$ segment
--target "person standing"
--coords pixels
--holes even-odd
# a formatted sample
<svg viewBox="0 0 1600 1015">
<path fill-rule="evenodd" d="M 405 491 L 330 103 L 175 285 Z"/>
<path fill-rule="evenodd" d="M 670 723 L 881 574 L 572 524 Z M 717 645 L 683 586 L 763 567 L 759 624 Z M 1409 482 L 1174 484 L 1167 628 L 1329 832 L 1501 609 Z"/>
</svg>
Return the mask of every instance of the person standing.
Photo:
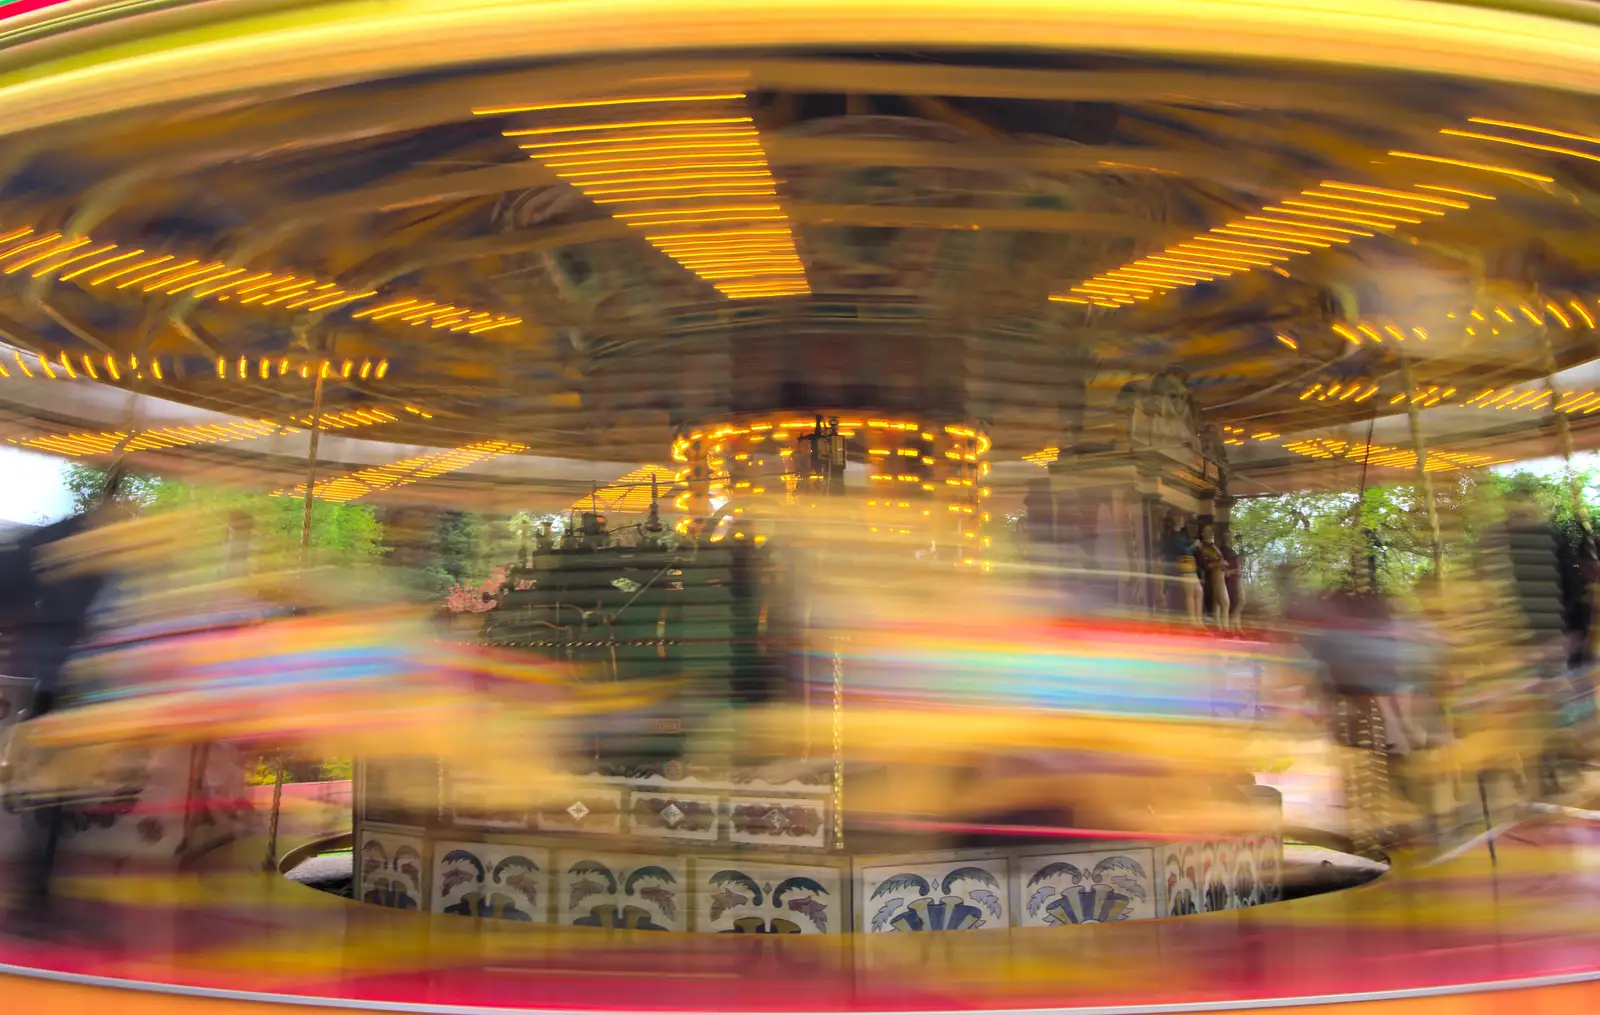
<svg viewBox="0 0 1600 1015">
<path fill-rule="evenodd" d="M 1179 610 L 1177 587 L 1180 577 L 1178 566 L 1176 542 L 1179 519 L 1175 511 L 1169 511 L 1162 520 L 1157 546 L 1160 568 L 1157 584 L 1156 603 L 1163 613 L 1175 612 Z"/>
<path fill-rule="evenodd" d="M 1225 562 L 1220 547 L 1216 544 L 1214 524 L 1208 522 L 1201 526 L 1199 541 L 1196 546 L 1196 555 L 1203 592 L 1203 611 L 1207 620 L 1215 624 L 1218 630 L 1227 630 L 1230 607 L 1225 581 Z"/>
<path fill-rule="evenodd" d="M 1225 587 L 1229 604 L 1228 627 L 1235 632 L 1242 632 L 1242 613 L 1244 602 L 1242 590 L 1242 557 L 1232 545 L 1229 533 L 1224 529 L 1220 542 Z"/>
<path fill-rule="evenodd" d="M 1177 565 L 1177 581 L 1188 621 L 1197 626 L 1204 624 L 1203 609 L 1204 591 L 1197 562 L 1198 542 L 1191 530 L 1194 523 L 1190 522 L 1176 529 L 1173 535 L 1173 552 Z"/>
</svg>

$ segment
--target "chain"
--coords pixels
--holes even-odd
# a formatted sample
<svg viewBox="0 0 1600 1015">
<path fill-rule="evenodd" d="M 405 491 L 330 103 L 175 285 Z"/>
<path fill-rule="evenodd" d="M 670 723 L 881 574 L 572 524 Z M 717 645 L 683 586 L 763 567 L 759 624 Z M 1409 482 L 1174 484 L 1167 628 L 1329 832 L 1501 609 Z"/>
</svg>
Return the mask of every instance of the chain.
<svg viewBox="0 0 1600 1015">
<path fill-rule="evenodd" d="M 844 848 L 844 809 L 843 700 L 844 689 L 842 657 L 839 638 L 835 638 L 833 656 L 833 703 L 832 724 L 833 746 L 833 785 L 832 800 L 834 849 L 841 852 Z"/>
</svg>

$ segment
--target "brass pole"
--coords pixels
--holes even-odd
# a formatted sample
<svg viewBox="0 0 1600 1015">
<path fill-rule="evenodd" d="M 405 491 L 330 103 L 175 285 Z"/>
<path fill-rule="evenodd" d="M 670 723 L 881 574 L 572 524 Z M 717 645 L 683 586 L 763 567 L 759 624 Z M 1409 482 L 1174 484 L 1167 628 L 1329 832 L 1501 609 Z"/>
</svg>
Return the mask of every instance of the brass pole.
<svg viewBox="0 0 1600 1015">
<path fill-rule="evenodd" d="M 118 475 L 121 470 L 123 462 L 132 444 L 139 436 L 137 421 L 137 399 L 139 395 L 137 389 L 131 386 L 125 416 L 124 436 L 120 438 L 111 451 L 110 460 L 105 471 L 105 483 L 101 491 L 100 502 L 101 506 L 108 506 L 119 490 Z"/>
<path fill-rule="evenodd" d="M 325 362 L 318 365 L 314 386 L 306 481 L 303 505 L 300 547 L 300 562 L 303 569 L 309 566 L 310 545 L 321 422 L 324 381 L 329 364 Z"/>
<path fill-rule="evenodd" d="M 1572 466 L 1574 450 L 1569 419 L 1562 407 L 1567 396 L 1566 392 L 1561 391 L 1556 381 L 1558 370 L 1547 328 L 1541 327 L 1539 331 L 1546 375 L 1546 384 L 1549 394 L 1559 450 L 1566 465 L 1566 474 L 1574 512 L 1584 534 L 1590 533 L 1590 522 L 1580 480 Z"/>
<path fill-rule="evenodd" d="M 132 375 L 127 384 L 128 397 L 126 405 L 124 433 L 112 449 L 106 473 L 108 482 L 101 495 L 101 504 L 108 504 L 119 490 L 114 488 L 123 462 L 140 435 L 138 424 L 138 401 L 147 387 L 146 372 L 137 366 L 142 356 L 148 362 L 149 356 L 148 350 L 155 332 L 154 327 L 155 318 L 147 317 L 134 346 L 135 351 L 126 362 Z"/>
<path fill-rule="evenodd" d="M 314 384 L 305 491 L 303 506 L 299 556 L 302 578 L 308 569 L 310 561 L 310 545 L 325 375 L 328 371 L 328 363 L 324 361 L 317 365 Z M 281 811 L 282 794 L 285 776 L 285 760 L 281 751 L 275 755 L 273 794 L 268 826 L 267 843 L 263 869 L 270 873 L 276 867 L 276 850 Z"/>
<path fill-rule="evenodd" d="M 1409 358 L 1401 354 L 1401 364 L 1406 394 L 1406 404 L 1411 438 L 1414 446 L 1416 460 L 1415 467 L 1417 496 L 1424 504 L 1429 528 L 1430 548 L 1435 576 L 1443 577 L 1442 540 L 1441 527 L 1432 479 L 1426 468 L 1427 449 L 1420 420 L 1420 411 L 1418 407 L 1417 388 L 1412 372 Z"/>
</svg>

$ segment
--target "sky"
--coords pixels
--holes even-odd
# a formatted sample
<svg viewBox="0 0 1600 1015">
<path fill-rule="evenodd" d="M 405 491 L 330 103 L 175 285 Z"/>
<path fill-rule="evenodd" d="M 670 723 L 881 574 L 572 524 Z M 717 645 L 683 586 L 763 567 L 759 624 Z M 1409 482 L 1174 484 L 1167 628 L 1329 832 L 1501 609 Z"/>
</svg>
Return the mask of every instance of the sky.
<svg viewBox="0 0 1600 1015">
<path fill-rule="evenodd" d="M 1493 471 L 1509 474 L 1520 472 L 1527 472 L 1543 475 L 1559 473 L 1565 464 L 1559 456 L 1549 458 L 1510 463 L 1504 466 L 1497 467 Z M 1579 469 L 1592 469 L 1600 467 L 1600 453 L 1590 452 L 1580 452 L 1573 455 L 1573 465 Z"/>
<path fill-rule="evenodd" d="M 72 510 L 71 498 L 64 481 L 66 462 L 58 458 L 0 446 L 0 520 L 33 524 L 53 521 L 69 515 Z"/>
</svg>

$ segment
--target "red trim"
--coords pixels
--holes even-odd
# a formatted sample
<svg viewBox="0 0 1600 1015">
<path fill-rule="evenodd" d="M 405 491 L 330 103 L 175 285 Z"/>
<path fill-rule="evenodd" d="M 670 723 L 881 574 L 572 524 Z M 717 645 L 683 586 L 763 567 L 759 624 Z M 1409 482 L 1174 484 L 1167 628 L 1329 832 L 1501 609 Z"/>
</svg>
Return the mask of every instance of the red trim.
<svg viewBox="0 0 1600 1015">
<path fill-rule="evenodd" d="M 68 0 L 15 0 L 0 7 L 0 21 L 66 3 Z"/>
</svg>

